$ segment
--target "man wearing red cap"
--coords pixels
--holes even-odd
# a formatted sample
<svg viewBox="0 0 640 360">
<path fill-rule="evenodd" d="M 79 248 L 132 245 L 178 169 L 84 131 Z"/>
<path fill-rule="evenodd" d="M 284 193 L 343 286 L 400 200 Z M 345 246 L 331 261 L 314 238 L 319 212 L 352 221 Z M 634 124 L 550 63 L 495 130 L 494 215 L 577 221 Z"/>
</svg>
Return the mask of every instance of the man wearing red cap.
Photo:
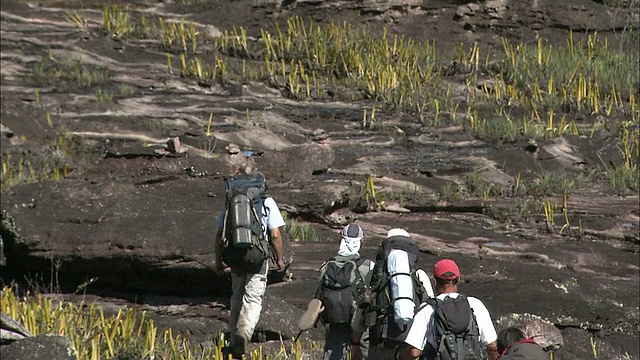
<svg viewBox="0 0 640 360">
<path fill-rule="evenodd" d="M 438 343 L 436 331 L 434 324 L 434 305 L 429 304 L 421 308 L 415 316 L 400 353 L 400 358 L 404 360 L 419 358 L 425 350 L 425 359 L 435 359 L 437 355 Z M 483 303 L 478 299 L 470 296 L 465 296 L 474 314 L 478 329 L 480 343 L 485 347 L 487 360 L 496 360 L 498 356 L 496 343 L 497 335 L 489 312 Z M 443 301 L 448 298 L 455 299 L 459 298 L 458 287 L 460 276 L 460 271 L 456 263 L 450 259 L 440 259 L 434 266 L 434 277 L 436 281 L 437 301 Z"/>
</svg>

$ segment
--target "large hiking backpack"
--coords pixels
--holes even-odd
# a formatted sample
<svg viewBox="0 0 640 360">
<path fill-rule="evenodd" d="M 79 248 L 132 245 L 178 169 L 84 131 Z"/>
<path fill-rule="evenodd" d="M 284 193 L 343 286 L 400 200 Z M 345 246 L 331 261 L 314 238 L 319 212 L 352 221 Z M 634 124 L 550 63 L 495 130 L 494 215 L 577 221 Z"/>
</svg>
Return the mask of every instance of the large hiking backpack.
<svg viewBox="0 0 640 360">
<path fill-rule="evenodd" d="M 392 299 L 390 287 L 392 277 L 387 270 L 387 259 L 392 250 L 402 250 L 407 253 L 409 262 L 410 275 L 413 287 L 414 315 L 419 306 L 429 298 L 421 282 L 416 273 L 418 269 L 419 251 L 417 245 L 408 238 L 401 236 L 395 236 L 386 239 L 380 244 L 376 257 L 376 261 L 371 282 L 371 286 L 373 294 L 373 303 L 367 311 L 365 322 L 370 328 L 370 342 L 375 345 L 386 341 L 398 343 L 402 342 L 408 328 L 401 328 L 394 322 L 394 310 L 393 301 L 398 299 Z M 397 273 L 394 276 L 407 274 Z"/>
<path fill-rule="evenodd" d="M 249 174 L 237 175 L 225 178 L 225 206 L 223 236 L 223 259 L 227 265 L 234 267 L 238 266 L 259 268 L 270 255 L 270 245 L 265 237 L 265 233 L 262 218 L 266 209 L 264 205 L 266 181 L 263 174 L 259 172 Z"/>
<path fill-rule="evenodd" d="M 365 279 L 370 269 L 370 260 L 356 256 L 338 256 L 328 261 L 323 265 L 320 277 L 320 284 L 316 298 L 321 299 L 325 308 L 322 319 L 325 324 L 351 323 L 356 306 L 356 300 L 359 294 L 363 292 L 366 281 Z"/>
<path fill-rule="evenodd" d="M 436 354 L 432 358 L 440 360 L 468 360 L 485 359 L 485 352 L 482 348 L 480 341 L 479 330 L 473 311 L 466 296 L 460 294 L 455 298 L 447 296 L 443 301 L 437 298 L 430 299 L 426 302 L 434 307 L 433 319 L 433 324 L 436 335 L 436 349 L 425 349 L 425 354 Z M 430 348 L 430 344 L 426 346 Z"/>
</svg>

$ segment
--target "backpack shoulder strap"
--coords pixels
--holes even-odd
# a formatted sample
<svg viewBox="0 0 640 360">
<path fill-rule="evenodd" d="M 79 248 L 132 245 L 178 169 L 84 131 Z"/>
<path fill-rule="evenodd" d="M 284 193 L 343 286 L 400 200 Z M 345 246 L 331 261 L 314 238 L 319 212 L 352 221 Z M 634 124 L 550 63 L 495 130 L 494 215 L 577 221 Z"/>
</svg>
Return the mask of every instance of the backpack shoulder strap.
<svg viewBox="0 0 640 360">
<path fill-rule="evenodd" d="M 467 331 L 474 330 L 479 332 L 476 320 L 474 311 L 469 300 L 467 296 L 463 294 L 458 294 L 458 298 L 463 300 L 467 302 L 469 307 L 470 312 L 469 317 L 470 317 L 469 322 L 467 329 Z"/>
<path fill-rule="evenodd" d="M 369 259 L 365 258 L 361 258 L 361 260 L 359 264 L 357 262 L 359 272 L 365 285 L 369 286 L 370 284 L 373 273 L 373 271 L 372 267 L 373 261 Z"/>
<path fill-rule="evenodd" d="M 336 257 L 329 259 L 323 262 L 320 268 L 321 275 L 323 275 L 326 270 L 327 266 L 331 263 L 336 261 Z"/>
<path fill-rule="evenodd" d="M 361 284 L 367 284 L 366 279 L 368 276 L 370 272 L 370 265 L 369 265 L 371 261 L 364 257 L 359 257 L 355 262 L 356 266 L 355 268 L 356 274 Z"/>
<path fill-rule="evenodd" d="M 270 198 L 270 196 L 264 192 L 262 192 L 256 196 L 255 202 L 256 204 L 256 209 L 259 205 L 260 207 L 259 211 L 257 211 L 261 216 L 263 215 L 268 216 L 269 214 L 270 209 L 264 205 L 267 198 Z"/>
</svg>

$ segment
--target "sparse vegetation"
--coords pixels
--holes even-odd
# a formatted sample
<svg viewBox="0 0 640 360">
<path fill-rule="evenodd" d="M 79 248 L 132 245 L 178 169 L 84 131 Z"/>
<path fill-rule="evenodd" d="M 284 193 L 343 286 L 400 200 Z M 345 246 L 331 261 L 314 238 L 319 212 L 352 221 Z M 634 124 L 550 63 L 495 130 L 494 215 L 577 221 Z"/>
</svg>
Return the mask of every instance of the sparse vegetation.
<svg viewBox="0 0 640 360">
<path fill-rule="evenodd" d="M 153 319 L 149 318 L 146 311 L 141 311 L 134 307 L 121 306 L 116 314 L 110 315 L 101 307 L 95 304 L 87 304 L 83 302 L 76 304 L 58 300 L 43 294 L 28 294 L 19 297 L 11 287 L 3 287 L 0 302 L 0 310 L 23 325 L 35 335 L 44 334 L 53 334 L 68 337 L 73 345 L 78 360 L 103 359 L 164 359 L 207 360 L 222 359 L 225 341 L 223 332 L 212 335 L 213 346 L 205 347 L 192 343 L 186 334 L 175 334 L 170 328 L 160 333 Z M 277 359 L 299 359 L 302 354 L 300 343 L 292 344 L 289 350 L 283 343 L 280 352 L 272 358 Z M 262 359 L 262 348 L 248 354 L 247 359 Z"/>
<path fill-rule="evenodd" d="M 87 18 L 85 13 L 84 12 L 72 11 L 67 11 L 67 21 L 71 24 L 75 26 L 80 30 L 85 31 L 87 30 Z"/>
<path fill-rule="evenodd" d="M 453 182 L 446 182 L 441 188 L 438 194 L 439 200 L 447 201 L 451 201 L 458 200 L 462 199 L 462 189 L 460 185 Z"/>
<path fill-rule="evenodd" d="M 386 207 L 385 194 L 383 193 L 377 192 L 374 182 L 374 177 L 370 174 L 367 179 L 367 182 L 365 186 L 365 199 L 369 211 L 375 211 L 382 210 Z"/>
<path fill-rule="evenodd" d="M 301 224 L 295 219 L 289 218 L 286 212 L 282 211 L 282 215 L 285 222 L 284 230 L 291 236 L 292 241 L 299 242 L 313 242 L 321 240 L 312 225 L 308 224 Z"/>
<path fill-rule="evenodd" d="M 50 51 L 34 64 L 30 80 L 33 85 L 38 87 L 51 86 L 57 91 L 66 91 L 103 85 L 107 84 L 111 82 L 111 76 L 109 70 L 96 67 L 92 65 L 84 64 L 80 58 L 74 60 L 69 58 L 54 56 Z"/>
<path fill-rule="evenodd" d="M 565 46 L 551 46 L 542 38 L 534 45 L 513 43 L 503 39 L 503 53 L 484 52 L 478 45 L 460 46 L 452 56 L 441 55 L 434 42 L 423 43 L 407 37 L 382 35 L 377 37 L 352 24 L 306 24 L 300 17 L 289 18 L 285 29 L 276 26 L 275 34 L 263 31 L 260 39 L 250 39 L 245 28 L 235 27 L 216 38 L 208 38 L 190 22 L 148 17 L 111 4 L 103 9 L 102 32 L 125 41 L 138 38 L 157 39 L 160 50 L 167 51 L 167 69 L 174 73 L 172 55 L 178 55 L 181 76 L 205 83 L 224 83 L 230 80 L 263 80 L 293 99 L 307 99 L 370 100 L 373 104 L 370 111 L 363 111 L 362 129 L 383 131 L 375 115 L 382 111 L 394 110 L 418 114 L 422 124 L 434 127 L 460 125 L 476 137 L 491 142 L 543 141 L 560 136 L 594 136 L 595 127 L 576 123 L 570 115 L 579 112 L 601 114 L 615 120 L 622 163 L 611 168 L 602 168 L 600 172 L 617 195 L 634 194 L 638 189 L 638 125 L 640 114 L 637 103 L 637 85 L 640 81 L 633 55 L 613 48 L 595 32 L 578 42 L 570 32 Z M 97 102 L 110 105 L 117 99 L 132 96 L 136 89 L 123 83 L 117 91 L 108 85 L 111 81 L 109 71 L 67 59 L 56 59 L 50 51 L 33 67 L 32 82 L 38 86 L 53 85 L 58 91 L 97 86 L 95 97 Z M 518 179 L 516 186 L 505 189 L 486 183 L 474 172 L 467 176 L 467 194 L 458 184 L 448 183 L 440 189 L 439 198 L 445 200 L 461 199 L 468 195 L 486 199 L 502 196 L 530 197 L 537 198 L 575 192 L 585 180 L 583 175 L 542 173 L 537 179 Z M 3 187 L 24 181 L 37 181 L 33 164 L 26 162 L 11 164 L 9 158 L 3 158 Z M 377 193 L 371 176 L 366 184 L 363 195 L 369 211 L 384 208 L 386 193 Z M 455 99 L 450 85 L 445 87 L 442 80 L 463 76 L 466 85 L 464 104 Z M 67 12 L 68 21 L 83 30 L 87 27 L 86 14 L 79 12 Z M 213 63 L 203 60 L 202 44 L 213 44 Z M 203 148 L 215 151 L 210 120 Z M 67 170 L 56 170 L 53 177 L 62 178 Z M 292 225 L 305 238 L 308 230 Z M 553 209 L 547 206 L 540 208 L 546 216 Z M 498 109 L 488 115 L 486 108 Z M 525 205 L 527 217 L 531 207 Z M 619 3 L 608 6 L 623 6 Z"/>
<path fill-rule="evenodd" d="M 114 88 L 113 86 L 106 88 L 98 88 L 94 95 L 97 102 L 102 104 L 111 105 L 119 99 L 127 98 L 131 97 L 136 94 L 137 88 L 131 85 L 123 83 Z"/>
<path fill-rule="evenodd" d="M 558 137 L 595 138 L 606 122 L 618 158 L 586 173 L 537 172 L 515 177 L 513 186 L 498 186 L 483 179 L 480 169 L 468 173 L 464 185 L 449 181 L 439 189 L 438 199 L 444 201 L 483 198 L 487 215 L 504 222 L 536 218 L 548 233 L 580 238 L 583 234 L 582 221 L 568 208 L 568 197 L 588 185 L 623 196 L 638 194 L 638 175 L 640 111 L 638 104 L 640 77 L 637 70 L 638 54 L 614 47 L 594 31 L 578 42 L 571 32 L 563 46 L 550 45 L 544 38 L 533 44 L 515 43 L 504 38 L 501 51 L 492 53 L 476 44 L 460 45 L 453 54 L 446 53 L 433 42 L 422 42 L 403 36 L 390 36 L 386 31 L 380 36 L 350 23 L 306 23 L 296 16 L 273 32 L 263 31 L 258 39 L 249 37 L 245 28 L 233 27 L 214 39 L 185 19 L 149 18 L 129 7 L 110 5 L 104 8 L 99 34 L 123 42 L 145 39 L 145 45 L 166 56 L 167 72 L 204 86 L 261 80 L 292 100 L 335 100 L 362 103 L 362 119 L 355 119 L 360 130 L 383 133 L 393 131 L 404 134 L 400 127 L 387 127 L 383 119 L 390 114 L 401 114 L 427 128 L 456 127 L 476 138 L 492 143 L 542 142 Z M 81 358 L 153 358 L 220 359 L 225 337 L 216 334 L 211 348 L 196 347 L 183 334 L 159 333 L 152 320 L 133 308 L 125 308 L 111 317 L 92 304 L 55 303 L 45 295 L 18 297 L 8 288 L 4 289 L 0 308 L 38 333 L 53 332 L 70 337 Z M 43 105 L 50 87 L 56 92 L 86 90 L 100 104 L 111 105 L 118 99 L 134 96 L 138 90 L 129 84 L 114 85 L 111 71 L 74 58 L 50 51 L 32 65 L 29 79 L 35 88 L 35 103 Z M 20 183 L 63 179 L 82 166 L 80 161 L 94 150 L 65 135 L 59 120 L 46 113 L 49 128 L 59 131 L 54 139 L 42 145 L 50 150 L 46 159 L 36 161 L 19 154 L 2 153 L 2 192 Z M 407 200 L 423 194 L 383 192 L 374 184 L 374 174 L 357 187 L 368 211 L 384 210 L 387 199 Z M 284 215 L 287 230 L 296 242 L 321 241 L 313 226 Z M 88 36 L 93 36 L 85 12 L 69 11 L 65 21 Z M 218 145 L 210 115 L 200 148 L 213 153 Z M 638 0 L 601 0 L 605 5 L 619 9 L 637 8 Z M 301 358 L 299 342 L 287 349 L 284 344 L 275 358 Z M 143 120 L 151 132 L 164 132 L 166 125 L 159 119 L 150 118 Z M 638 27 L 634 23 L 622 30 L 619 36 L 637 41 Z M 252 118 L 248 109 L 244 120 L 258 125 L 261 114 Z M 515 206 L 502 206 L 499 197 L 510 197 Z M 250 358 L 262 358 L 261 350 L 251 354 Z M 199 3 L 203 0 L 179 0 L 183 3 Z M 594 357 L 598 356 L 595 342 L 591 342 Z M 450 85 L 462 81 L 464 86 L 456 88 Z"/>
<path fill-rule="evenodd" d="M 116 5 L 105 5 L 103 12 L 102 25 L 101 29 L 103 33 L 112 37 L 122 40 L 145 37 L 151 29 L 149 26 L 147 18 L 143 14 L 139 19 L 132 16 L 127 9 L 123 9 Z"/>
<path fill-rule="evenodd" d="M 51 155 L 47 157 L 34 157 L 33 161 L 24 156 L 19 156 L 18 154 L 2 153 L 2 165 L 0 177 L 1 192 L 5 192 L 13 186 L 23 183 L 33 183 L 42 181 L 53 180 L 59 181 L 69 176 L 72 171 L 83 170 L 88 166 L 88 162 L 94 150 L 92 147 L 85 144 L 77 138 L 70 137 L 62 131 L 46 146 Z M 52 126 L 50 114 L 46 114 L 51 127 Z"/>
</svg>

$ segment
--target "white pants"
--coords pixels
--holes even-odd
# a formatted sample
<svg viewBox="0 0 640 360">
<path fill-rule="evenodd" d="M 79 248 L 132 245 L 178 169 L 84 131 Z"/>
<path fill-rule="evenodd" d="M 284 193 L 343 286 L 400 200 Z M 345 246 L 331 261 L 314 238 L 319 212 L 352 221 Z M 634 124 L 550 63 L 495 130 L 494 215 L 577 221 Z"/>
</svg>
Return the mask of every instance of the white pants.
<svg viewBox="0 0 640 360">
<path fill-rule="evenodd" d="M 268 261 L 265 261 L 258 273 L 249 273 L 245 270 L 241 268 L 231 268 L 232 294 L 230 302 L 230 313 L 229 322 L 230 340 L 232 344 L 236 336 L 241 336 L 250 342 L 257 323 L 259 320 L 262 307 L 262 303 L 266 289 L 267 281 Z"/>
</svg>

